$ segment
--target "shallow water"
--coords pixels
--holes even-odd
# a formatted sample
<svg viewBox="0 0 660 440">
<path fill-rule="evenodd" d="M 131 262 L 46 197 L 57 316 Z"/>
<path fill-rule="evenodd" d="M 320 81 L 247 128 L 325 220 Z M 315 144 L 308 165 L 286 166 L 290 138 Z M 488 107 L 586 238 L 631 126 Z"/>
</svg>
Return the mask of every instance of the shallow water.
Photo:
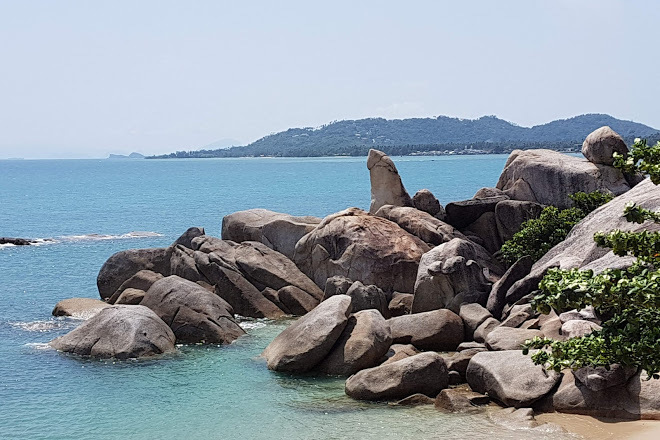
<svg viewBox="0 0 660 440">
<path fill-rule="evenodd" d="M 177 353 L 157 359 L 121 362 L 85 360 L 53 352 L 44 343 L 75 328 L 79 321 L 49 315 L 57 301 L 70 297 L 98 297 L 95 281 L 99 268 L 112 253 L 131 247 L 166 246 L 190 226 L 204 226 L 208 234 L 219 235 L 222 217 L 236 210 L 261 207 L 299 215 L 325 215 L 352 206 L 369 208 L 369 179 L 364 158 L 317 158 L 313 159 L 228 159 L 157 161 L 116 161 L 92 160 L 0 162 L 0 236 L 53 239 L 38 246 L 0 248 L 0 438 L 52 439 L 125 438 L 143 439 L 173 437 L 189 438 L 306 439 L 331 438 L 397 439 L 404 438 L 429 439 L 513 439 L 570 438 L 563 434 L 508 430 L 492 423 L 485 415 L 446 415 L 429 408 L 396 408 L 380 403 L 359 403 L 344 396 L 342 379 L 286 376 L 268 371 L 258 355 L 286 324 L 281 322 L 243 321 L 248 335 L 230 346 L 181 346 Z M 472 156 L 428 158 L 394 158 L 410 194 L 427 187 L 444 203 L 471 197 L 481 186 L 494 186 L 507 156 Z"/>
</svg>

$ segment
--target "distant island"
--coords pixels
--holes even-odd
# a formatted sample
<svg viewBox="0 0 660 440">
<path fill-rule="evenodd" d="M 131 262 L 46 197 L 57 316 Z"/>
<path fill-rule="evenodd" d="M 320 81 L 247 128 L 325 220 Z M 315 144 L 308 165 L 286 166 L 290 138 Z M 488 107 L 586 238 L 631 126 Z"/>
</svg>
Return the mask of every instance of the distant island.
<svg viewBox="0 0 660 440">
<path fill-rule="evenodd" d="M 544 148 L 566 152 L 579 152 L 585 137 L 595 129 L 607 125 L 622 136 L 627 143 L 631 143 L 635 137 L 647 138 L 652 143 L 660 139 L 660 130 L 636 122 L 621 120 L 605 114 L 586 114 L 531 127 L 523 127 L 493 116 L 486 116 L 476 119 L 464 119 L 441 116 L 434 118 L 418 118 L 395 120 L 376 118 L 332 122 L 317 128 L 293 128 L 266 136 L 248 145 L 228 148 L 181 151 L 147 158 L 216 158 L 239 157 L 309 157 L 332 156 L 366 156 L 372 147 L 394 156 L 419 155 L 486 154 L 508 153 L 515 149 L 527 149 Z"/>
<path fill-rule="evenodd" d="M 109 159 L 143 159 L 146 157 L 140 153 L 134 152 L 128 155 L 110 154 L 108 158 Z"/>
</svg>

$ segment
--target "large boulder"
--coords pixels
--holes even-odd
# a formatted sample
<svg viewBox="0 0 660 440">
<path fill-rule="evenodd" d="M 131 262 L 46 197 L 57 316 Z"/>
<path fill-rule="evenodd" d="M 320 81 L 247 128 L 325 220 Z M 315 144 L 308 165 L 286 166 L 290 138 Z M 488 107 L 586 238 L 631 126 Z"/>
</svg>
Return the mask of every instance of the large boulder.
<svg viewBox="0 0 660 440">
<path fill-rule="evenodd" d="M 176 276 L 168 276 L 154 283 L 146 293 L 140 304 L 153 310 L 173 331 L 176 337 L 177 343 L 212 343 L 229 344 L 245 333 L 233 318 L 233 309 L 226 301 L 195 283 Z"/>
<path fill-rule="evenodd" d="M 455 227 L 460 229 L 464 228 L 474 222 L 486 212 L 494 212 L 496 205 L 500 202 L 509 198 L 508 196 L 494 196 L 492 197 L 478 198 L 467 200 L 448 203 L 445 208 L 446 214 L 446 222 Z"/>
<path fill-rule="evenodd" d="M 302 238 L 296 246 L 295 262 L 300 269 L 320 286 L 325 286 L 327 278 L 338 275 L 361 281 L 365 285 L 375 285 L 387 292 L 398 291 L 412 293 L 420 257 L 430 249 L 423 241 L 407 232 L 391 221 L 378 217 L 372 216 L 357 208 L 351 208 L 327 217 L 311 232 Z"/>
<path fill-rule="evenodd" d="M 364 400 L 383 400 L 400 399 L 418 393 L 434 398 L 443 389 L 448 387 L 448 374 L 444 360 L 438 353 L 426 352 L 384 365 L 360 371 L 349 378 L 346 382 L 345 391 L 347 395 L 355 399 Z"/>
<path fill-rule="evenodd" d="M 549 267 L 592 269 L 597 273 L 608 267 L 626 267 L 632 263 L 632 259 L 617 257 L 606 249 L 598 247 L 592 238 L 596 232 L 613 230 L 638 231 L 646 230 L 653 231 L 660 231 L 660 225 L 650 222 L 639 224 L 627 222 L 623 214 L 626 205 L 632 202 L 652 211 L 660 210 L 660 187 L 653 184 L 650 179 L 646 179 L 626 193 L 617 197 L 595 210 L 577 224 L 573 228 L 564 241 L 555 246 L 538 261 L 534 265 L 530 273 L 525 279 L 539 278 Z"/>
<path fill-rule="evenodd" d="M 296 242 L 314 228 L 322 219 L 315 217 L 297 217 L 264 209 L 251 209 L 234 213 L 224 217 L 222 223 L 222 239 L 231 240 L 235 242 L 254 241 L 261 243 L 293 260 Z"/>
<path fill-rule="evenodd" d="M 474 355 L 469 363 L 466 374 L 467 382 L 473 390 L 479 393 L 486 394 L 508 406 L 512 406 L 518 408 L 527 407 L 550 392 L 560 379 L 560 375 L 553 371 L 548 372 L 543 367 L 534 364 L 530 356 L 524 355 L 518 350 L 498 351 L 480 352 Z"/>
<path fill-rule="evenodd" d="M 384 153 L 374 149 L 370 149 L 367 160 L 367 167 L 370 173 L 371 189 L 371 203 L 369 212 L 373 214 L 381 207 L 385 205 L 406 206 L 412 206 L 412 200 L 404 187 L 396 167 L 391 159 Z"/>
<path fill-rule="evenodd" d="M 170 271 L 170 260 L 172 248 L 148 248 L 146 249 L 131 249 L 115 253 L 104 263 L 97 277 L 97 286 L 102 299 L 110 298 L 124 282 L 141 270 L 149 270 L 167 276 Z"/>
<path fill-rule="evenodd" d="M 493 351 L 512 350 L 520 350 L 522 349 L 521 345 L 526 341 L 534 338 L 535 337 L 543 337 L 544 335 L 541 331 L 532 329 L 525 329 L 499 326 L 485 336 L 485 342 L 488 348 Z"/>
<path fill-rule="evenodd" d="M 464 334 L 464 328 L 462 319 L 454 313 L 446 309 L 432 311 L 395 317 L 388 320 L 392 334 L 393 342 L 397 344 L 411 344 L 420 349 L 428 350 L 447 351 L 455 350 L 458 345 L 463 342 Z"/>
<path fill-rule="evenodd" d="M 391 205 L 383 205 L 374 215 L 392 221 L 411 234 L 416 236 L 426 243 L 432 246 L 438 245 L 447 242 L 454 238 L 465 238 L 459 231 L 450 225 L 434 217 L 427 213 L 411 207 L 399 207 Z"/>
<path fill-rule="evenodd" d="M 302 316 L 314 309 L 320 302 L 319 300 L 296 286 L 291 285 L 283 287 L 277 291 L 277 298 L 292 315 Z"/>
<path fill-rule="evenodd" d="M 390 317 L 388 305 L 388 300 L 385 294 L 381 289 L 374 285 L 370 285 L 366 286 L 359 281 L 355 281 L 345 294 L 352 298 L 352 308 L 353 312 L 370 309 L 374 309 L 380 312 L 380 314 L 386 318 Z"/>
<path fill-rule="evenodd" d="M 501 275 L 503 270 L 498 262 L 482 247 L 466 239 L 457 238 L 434 248 L 422 256 L 415 284 L 412 313 L 449 307 L 457 312 L 461 302 L 479 302 L 484 304 L 491 289 L 491 277 Z"/>
<path fill-rule="evenodd" d="M 112 296 L 106 301 L 111 304 L 115 303 L 125 290 L 131 288 L 141 290 L 146 292 L 151 286 L 155 282 L 164 277 L 162 274 L 148 270 L 141 270 L 122 283 Z"/>
<path fill-rule="evenodd" d="M 286 314 L 275 304 L 269 300 L 255 287 L 250 283 L 238 272 L 222 267 L 216 265 L 214 273 L 215 293 L 221 298 L 231 305 L 235 313 L 245 317 L 262 318 L 278 318 Z"/>
<path fill-rule="evenodd" d="M 257 287 L 261 289 L 268 287 L 278 290 L 289 285 L 295 286 L 304 291 L 319 301 L 323 299 L 323 291 L 310 279 L 290 260 L 280 253 L 271 249 L 264 244 L 250 241 L 242 243 L 235 248 L 235 260 L 237 265 L 246 278 Z"/>
<path fill-rule="evenodd" d="M 174 247 L 180 245 L 186 248 L 193 249 L 192 241 L 196 238 L 201 236 L 205 236 L 205 232 L 204 228 L 196 227 L 191 227 L 182 234 L 171 246 Z"/>
<path fill-rule="evenodd" d="M 335 295 L 323 302 L 309 313 L 299 319 L 282 332 L 267 346 L 262 355 L 266 360 L 268 368 L 272 370 L 293 373 L 302 373 L 312 369 L 327 356 L 347 325 L 348 317 L 351 312 L 351 298 L 345 295 Z"/>
<path fill-rule="evenodd" d="M 354 282 L 343 276 L 332 276 L 327 279 L 325 284 L 324 293 L 324 300 L 332 296 L 340 294 L 346 294 Z"/>
<path fill-rule="evenodd" d="M 328 355 L 316 368 L 319 372 L 332 375 L 351 375 L 361 370 L 372 367 L 378 364 L 388 351 L 392 343 L 392 339 L 389 324 L 377 310 L 362 310 L 350 316 L 348 322 L 341 335 Z"/>
<path fill-rule="evenodd" d="M 627 155 L 628 151 L 628 147 L 622 137 L 614 131 L 608 126 L 603 126 L 588 135 L 582 145 L 582 153 L 586 159 L 595 164 L 610 165 L 614 163 L 613 153 L 618 153 L 622 155 Z"/>
<path fill-rule="evenodd" d="M 544 149 L 535 149 L 531 150 L 514 150 L 509 157 L 497 184 L 497 188 L 502 190 L 513 199 L 528 201 L 565 208 L 569 207 L 572 203 L 568 196 L 574 193 L 582 191 L 587 193 L 597 191 L 619 195 L 629 190 L 630 187 L 620 170 L 606 165 L 598 165 L 583 159 Z"/>
<path fill-rule="evenodd" d="M 59 301 L 54 308 L 52 312 L 52 316 L 68 316 L 80 319 L 88 319 L 100 312 L 103 309 L 110 306 L 106 302 L 91 298 L 70 298 Z"/>
<path fill-rule="evenodd" d="M 446 215 L 444 209 L 436 197 L 427 189 L 423 189 L 416 192 L 412 198 L 412 203 L 415 208 L 421 211 L 423 211 L 437 218 L 442 220 Z"/>
<path fill-rule="evenodd" d="M 497 230 L 496 216 L 494 212 L 486 212 L 465 228 L 463 232 L 469 236 L 478 237 L 478 242 L 483 245 L 484 248 L 493 254 L 501 249 L 503 242 L 500 238 L 499 234 L 493 232 Z"/>
<path fill-rule="evenodd" d="M 562 379 L 556 392 L 539 402 L 538 407 L 544 411 L 555 411 L 565 413 L 583 414 L 595 417 L 612 417 L 630 419 L 647 419 L 660 420 L 660 380 L 647 380 L 646 372 L 638 373 L 623 384 L 613 386 L 597 391 L 591 389 L 575 378 L 573 373 L 568 370 L 563 373 Z"/>
<path fill-rule="evenodd" d="M 539 217 L 543 209 L 542 205 L 534 202 L 515 200 L 505 200 L 500 202 L 496 205 L 494 214 L 500 241 L 503 243 L 511 239 L 521 228 L 521 226 L 525 221 Z"/>
<path fill-rule="evenodd" d="M 116 305 L 105 308 L 72 331 L 50 342 L 51 346 L 57 350 L 78 355 L 106 358 L 128 359 L 156 355 L 175 350 L 175 336 L 170 328 L 149 308 L 139 305 Z"/>
</svg>

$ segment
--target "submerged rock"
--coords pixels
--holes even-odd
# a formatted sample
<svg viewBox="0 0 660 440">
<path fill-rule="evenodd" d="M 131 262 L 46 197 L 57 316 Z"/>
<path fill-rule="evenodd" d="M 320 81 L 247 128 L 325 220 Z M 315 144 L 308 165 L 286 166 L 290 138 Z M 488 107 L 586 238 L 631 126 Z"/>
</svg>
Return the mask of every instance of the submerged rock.
<svg viewBox="0 0 660 440">
<path fill-rule="evenodd" d="M 262 355 L 266 359 L 268 368 L 277 371 L 295 373 L 302 373 L 312 369 L 327 356 L 342 333 L 347 324 L 349 315 L 351 311 L 351 298 L 345 295 L 335 295 L 323 302 L 309 313 L 299 319 L 282 332 L 267 346 Z"/>
<path fill-rule="evenodd" d="M 364 400 L 385 400 L 400 399 L 418 393 L 434 398 L 440 391 L 448 386 L 448 375 L 444 360 L 438 353 L 426 352 L 387 364 L 361 371 L 348 378 L 346 382 L 345 391 L 347 395 L 355 399 Z"/>
<path fill-rule="evenodd" d="M 370 173 L 371 189 L 371 204 L 369 212 L 373 214 L 384 205 L 405 206 L 412 206 L 412 200 L 404 187 L 396 167 L 391 159 L 384 153 L 378 150 L 370 149 L 367 160 L 367 167 Z"/>
<path fill-rule="evenodd" d="M 161 354 L 175 350 L 175 337 L 171 329 L 153 311 L 146 307 L 138 305 L 115 305 L 103 309 L 97 314 L 67 334 L 50 342 L 51 346 L 57 350 L 78 355 L 102 358 L 114 358 L 121 359 L 136 358 Z"/>
</svg>

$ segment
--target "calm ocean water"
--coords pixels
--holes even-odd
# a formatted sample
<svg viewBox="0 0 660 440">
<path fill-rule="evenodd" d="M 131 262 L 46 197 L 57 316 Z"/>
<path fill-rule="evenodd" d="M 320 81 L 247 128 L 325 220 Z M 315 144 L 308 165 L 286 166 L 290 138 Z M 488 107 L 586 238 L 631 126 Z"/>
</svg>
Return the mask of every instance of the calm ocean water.
<svg viewBox="0 0 660 440">
<path fill-rule="evenodd" d="M 94 283 L 100 266 L 113 253 L 126 248 L 166 246 L 190 226 L 204 226 L 208 234 L 219 235 L 223 215 L 239 210 L 260 207 L 298 215 L 324 216 L 350 206 L 368 208 L 370 197 L 366 158 L 317 158 L 313 159 L 226 159 L 155 161 L 64 160 L 34 161 L 0 161 L 0 236 L 50 238 L 55 241 L 38 246 L 0 248 L 0 439 L 55 439 L 126 438 L 247 439 L 459 439 L 519 439 L 564 438 L 559 434 L 505 430 L 482 415 L 446 415 L 429 408 L 394 408 L 384 404 L 357 403 L 344 396 L 342 379 L 285 376 L 268 371 L 258 355 L 285 324 L 251 321 L 243 323 L 249 334 L 230 347 L 182 346 L 177 354 L 155 360 L 120 362 L 83 360 L 53 352 L 44 344 L 78 325 L 76 320 L 50 317 L 51 310 L 59 300 L 70 297 L 99 297 Z M 394 158 L 409 193 L 427 187 L 444 203 L 471 197 L 482 186 L 494 186 L 506 160 L 506 155 L 423 158 Z"/>
</svg>

